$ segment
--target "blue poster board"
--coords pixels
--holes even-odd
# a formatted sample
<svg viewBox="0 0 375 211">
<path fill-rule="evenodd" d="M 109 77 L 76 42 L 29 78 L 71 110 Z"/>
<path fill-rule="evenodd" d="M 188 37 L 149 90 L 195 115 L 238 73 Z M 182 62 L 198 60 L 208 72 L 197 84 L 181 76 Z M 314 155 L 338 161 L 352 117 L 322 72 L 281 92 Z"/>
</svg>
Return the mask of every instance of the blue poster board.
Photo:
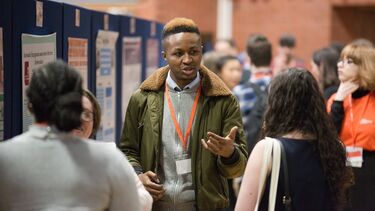
<svg viewBox="0 0 375 211">
<path fill-rule="evenodd" d="M 147 40 L 150 36 L 150 22 L 144 19 L 138 18 L 136 18 L 136 33 L 137 35 L 142 37 L 142 80 L 143 82 L 146 78 L 147 58 Z"/>
<path fill-rule="evenodd" d="M 92 91 L 95 95 L 96 91 L 96 71 L 98 62 L 96 60 L 96 40 L 98 35 L 98 31 L 101 30 L 117 32 L 120 32 L 120 21 L 120 16 L 111 15 L 106 13 L 93 11 L 91 13 L 91 19 L 92 17 L 91 24 L 92 24 L 91 29 L 92 42 L 91 43 L 92 67 L 89 73 L 92 81 L 93 87 Z M 117 76 L 121 69 L 121 62 L 120 33 L 116 43 L 116 58 L 115 71 L 116 69 L 115 75 L 116 79 L 115 84 L 116 93 L 115 100 L 115 111 L 116 115 L 115 126 L 115 140 L 117 145 L 120 138 L 121 130 L 121 115 L 117 115 L 121 106 L 121 87 L 121 78 Z"/>
<path fill-rule="evenodd" d="M 159 48 L 160 46 L 159 53 L 160 51 L 159 62 L 159 67 L 163 67 L 163 66 L 167 65 L 167 63 L 162 56 L 161 53 L 163 49 L 162 42 L 162 33 L 164 25 L 165 24 L 159 23 L 157 23 L 157 35 L 156 35 L 160 42 Z"/>
<path fill-rule="evenodd" d="M 83 39 L 87 40 L 87 71 L 84 76 L 84 80 L 87 79 L 87 84 L 89 89 L 91 90 L 93 85 L 88 73 L 91 69 L 91 41 L 92 43 L 91 36 L 91 11 L 80 7 L 67 4 L 63 3 L 63 21 L 60 23 L 63 23 L 63 59 L 67 62 L 69 62 L 68 52 L 69 50 L 69 38 L 79 39 Z M 75 67 L 81 74 L 84 74 L 79 68 Z"/>
<path fill-rule="evenodd" d="M 6 137 L 12 137 L 21 133 L 22 131 L 22 118 L 23 120 L 22 111 L 22 63 L 21 65 L 22 60 L 21 53 L 22 49 L 21 42 L 21 37 L 22 33 L 25 33 L 37 35 L 44 35 L 56 33 L 56 48 L 57 58 L 62 58 L 62 52 L 62 4 L 60 3 L 49 1 L 43 1 L 42 4 L 43 12 L 42 16 L 43 16 L 42 26 L 36 26 L 36 5 L 38 1 L 22 0 L 12 0 L 13 5 L 12 10 L 12 43 L 11 41 L 12 55 L 11 57 L 12 61 L 11 67 L 12 73 L 12 116 L 12 123 L 11 134 Z"/>
<path fill-rule="evenodd" d="M 2 115 L 1 119 L 3 126 L 2 131 L 3 129 L 3 137 L 0 137 L 0 141 L 8 139 L 12 137 L 11 130 L 12 122 L 11 124 L 12 116 L 12 86 L 11 88 L 12 82 L 12 29 L 12 18 L 11 14 L 12 10 L 12 0 L 4 0 L 0 2 L 0 27 L 2 28 L 3 44 L 2 42 L 3 48 L 3 58 L 0 58 L 0 62 L 3 61 L 3 75 L 0 80 L 0 86 L 3 86 L 3 94 L 4 92 L 3 99 L 3 106 L 0 115 Z"/>
</svg>

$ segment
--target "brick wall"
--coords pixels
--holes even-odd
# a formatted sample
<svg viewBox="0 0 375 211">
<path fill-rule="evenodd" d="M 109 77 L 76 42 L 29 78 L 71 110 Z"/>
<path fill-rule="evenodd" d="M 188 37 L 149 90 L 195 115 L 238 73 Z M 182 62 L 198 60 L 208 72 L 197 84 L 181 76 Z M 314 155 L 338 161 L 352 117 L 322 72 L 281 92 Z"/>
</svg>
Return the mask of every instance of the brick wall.
<svg viewBox="0 0 375 211">
<path fill-rule="evenodd" d="M 238 47 L 241 51 L 245 49 L 246 40 L 251 33 L 263 33 L 270 39 L 274 47 L 275 52 L 279 36 L 283 33 L 291 33 L 295 35 L 297 40 L 297 45 L 295 54 L 303 59 L 309 64 L 312 53 L 319 48 L 323 47 L 334 41 L 338 41 L 346 43 L 358 37 L 365 37 L 375 42 L 375 9 L 375 0 L 233 0 L 234 15 L 233 20 L 233 37 Z M 214 40 L 216 35 L 216 26 L 217 0 L 138 0 L 138 4 L 127 7 L 133 15 L 151 20 L 156 20 L 162 22 L 166 22 L 174 17 L 185 17 L 192 18 L 199 26 L 202 33 L 209 34 Z"/>
</svg>

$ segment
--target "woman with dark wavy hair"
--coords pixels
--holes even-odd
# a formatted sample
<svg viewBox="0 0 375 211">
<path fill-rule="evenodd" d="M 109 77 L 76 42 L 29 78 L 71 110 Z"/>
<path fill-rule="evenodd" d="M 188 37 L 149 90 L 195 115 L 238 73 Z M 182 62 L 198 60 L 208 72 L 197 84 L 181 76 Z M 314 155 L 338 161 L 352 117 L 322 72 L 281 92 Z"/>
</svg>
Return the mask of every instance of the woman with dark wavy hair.
<svg viewBox="0 0 375 211">
<path fill-rule="evenodd" d="M 351 183 L 352 174 L 350 169 L 345 166 L 345 150 L 332 124 L 325 108 L 325 101 L 321 93 L 317 82 L 309 71 L 302 69 L 291 68 L 284 72 L 279 74 L 271 81 L 268 99 L 268 108 L 265 115 L 263 130 L 263 136 L 277 138 L 283 145 L 286 153 L 288 168 L 290 193 L 292 200 L 292 210 L 342 210 L 346 204 L 346 192 Z M 258 191 L 260 171 L 266 139 L 262 139 L 255 147 L 249 159 L 237 203 L 236 210 L 254 210 Z M 285 210 L 282 200 L 284 193 L 284 186 L 283 169 L 281 169 L 279 179 L 275 210 Z M 269 184 L 267 184 L 260 205 L 260 210 L 267 210 L 267 206 L 269 190 Z M 269 182 L 269 175 L 267 181 Z"/>
<path fill-rule="evenodd" d="M 129 163 L 119 150 L 106 144 L 92 141 L 86 141 L 71 134 L 71 131 L 81 125 L 82 103 L 82 79 L 78 73 L 61 61 L 55 61 L 34 70 L 30 84 L 26 92 L 29 102 L 29 108 L 35 118 L 35 122 L 28 131 L 7 141 L 0 143 L 0 210 L 92 210 L 101 211 L 108 210 L 112 211 L 139 210 L 139 200 L 136 191 L 134 171 Z"/>
</svg>

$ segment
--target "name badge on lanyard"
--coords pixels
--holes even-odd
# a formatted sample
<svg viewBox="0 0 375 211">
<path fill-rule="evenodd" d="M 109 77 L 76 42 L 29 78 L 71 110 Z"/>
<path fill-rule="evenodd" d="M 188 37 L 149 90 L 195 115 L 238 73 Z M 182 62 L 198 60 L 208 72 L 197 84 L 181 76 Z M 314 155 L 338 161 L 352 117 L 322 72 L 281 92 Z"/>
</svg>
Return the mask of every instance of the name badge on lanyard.
<svg viewBox="0 0 375 211">
<path fill-rule="evenodd" d="M 355 168 L 360 168 L 362 167 L 363 159 L 363 149 L 362 147 L 348 146 L 346 148 L 346 153 L 347 157 L 346 166 L 357 167 Z"/>
<path fill-rule="evenodd" d="M 191 160 L 190 158 L 188 159 L 176 160 L 176 170 L 178 175 L 187 174 L 187 173 L 191 173 Z"/>
<path fill-rule="evenodd" d="M 191 130 L 195 114 L 195 113 L 201 92 L 201 84 L 199 85 L 193 104 L 189 119 L 188 124 L 185 135 L 185 137 L 182 133 L 182 131 L 177 120 L 175 113 L 169 94 L 169 90 L 166 82 L 165 84 L 165 98 L 167 99 L 168 105 L 171 115 L 172 120 L 175 127 L 182 146 L 185 153 L 187 152 L 187 145 Z M 187 154 L 183 154 L 183 158 L 175 160 L 177 174 L 180 175 L 184 174 L 191 173 L 191 159 L 190 157 L 189 159 Z"/>
</svg>

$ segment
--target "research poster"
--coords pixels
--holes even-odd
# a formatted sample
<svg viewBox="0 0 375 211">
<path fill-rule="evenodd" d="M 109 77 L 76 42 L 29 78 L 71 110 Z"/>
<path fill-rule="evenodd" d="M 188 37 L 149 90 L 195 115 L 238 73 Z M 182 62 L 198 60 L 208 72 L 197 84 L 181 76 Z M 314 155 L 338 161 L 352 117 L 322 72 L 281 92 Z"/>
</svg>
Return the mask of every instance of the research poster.
<svg viewBox="0 0 375 211">
<path fill-rule="evenodd" d="M 116 73 L 116 43 L 118 36 L 118 32 L 107 31 L 99 30 L 96 41 L 96 96 L 102 110 L 101 123 L 97 133 L 96 139 L 100 141 L 111 142 L 115 142 L 116 127 L 115 123 L 116 117 L 116 99 L 115 101 L 116 93 L 116 81 L 115 77 Z"/>
<path fill-rule="evenodd" d="M 42 35 L 22 34 L 21 40 L 22 48 L 22 88 L 23 118 L 22 120 L 23 124 L 23 132 L 27 131 L 29 127 L 33 122 L 33 118 L 28 108 L 28 103 L 26 95 L 26 89 L 28 88 L 31 78 L 34 69 L 39 67 L 49 62 L 56 60 L 56 33 L 48 35 Z"/>
<path fill-rule="evenodd" d="M 142 55 L 141 51 L 142 41 L 141 37 L 123 37 L 122 50 L 122 91 L 122 103 L 121 101 L 122 109 L 122 118 L 124 118 L 126 113 L 127 106 L 132 93 L 139 87 L 141 81 L 142 67 Z"/>
<path fill-rule="evenodd" d="M 68 40 L 68 64 L 76 69 L 80 74 L 83 80 L 83 87 L 87 89 L 88 87 L 88 43 L 87 39 L 81 38 L 77 38 L 69 37 Z"/>
<path fill-rule="evenodd" d="M 4 137 L 4 67 L 3 50 L 3 30 L 1 26 L 0 28 L 0 141 L 3 141 Z"/>
<path fill-rule="evenodd" d="M 146 65 L 146 75 L 147 77 L 151 75 L 152 73 L 158 69 L 159 59 L 159 53 L 162 53 L 160 52 L 159 51 L 159 40 L 155 38 L 149 38 L 147 40 Z"/>
</svg>

